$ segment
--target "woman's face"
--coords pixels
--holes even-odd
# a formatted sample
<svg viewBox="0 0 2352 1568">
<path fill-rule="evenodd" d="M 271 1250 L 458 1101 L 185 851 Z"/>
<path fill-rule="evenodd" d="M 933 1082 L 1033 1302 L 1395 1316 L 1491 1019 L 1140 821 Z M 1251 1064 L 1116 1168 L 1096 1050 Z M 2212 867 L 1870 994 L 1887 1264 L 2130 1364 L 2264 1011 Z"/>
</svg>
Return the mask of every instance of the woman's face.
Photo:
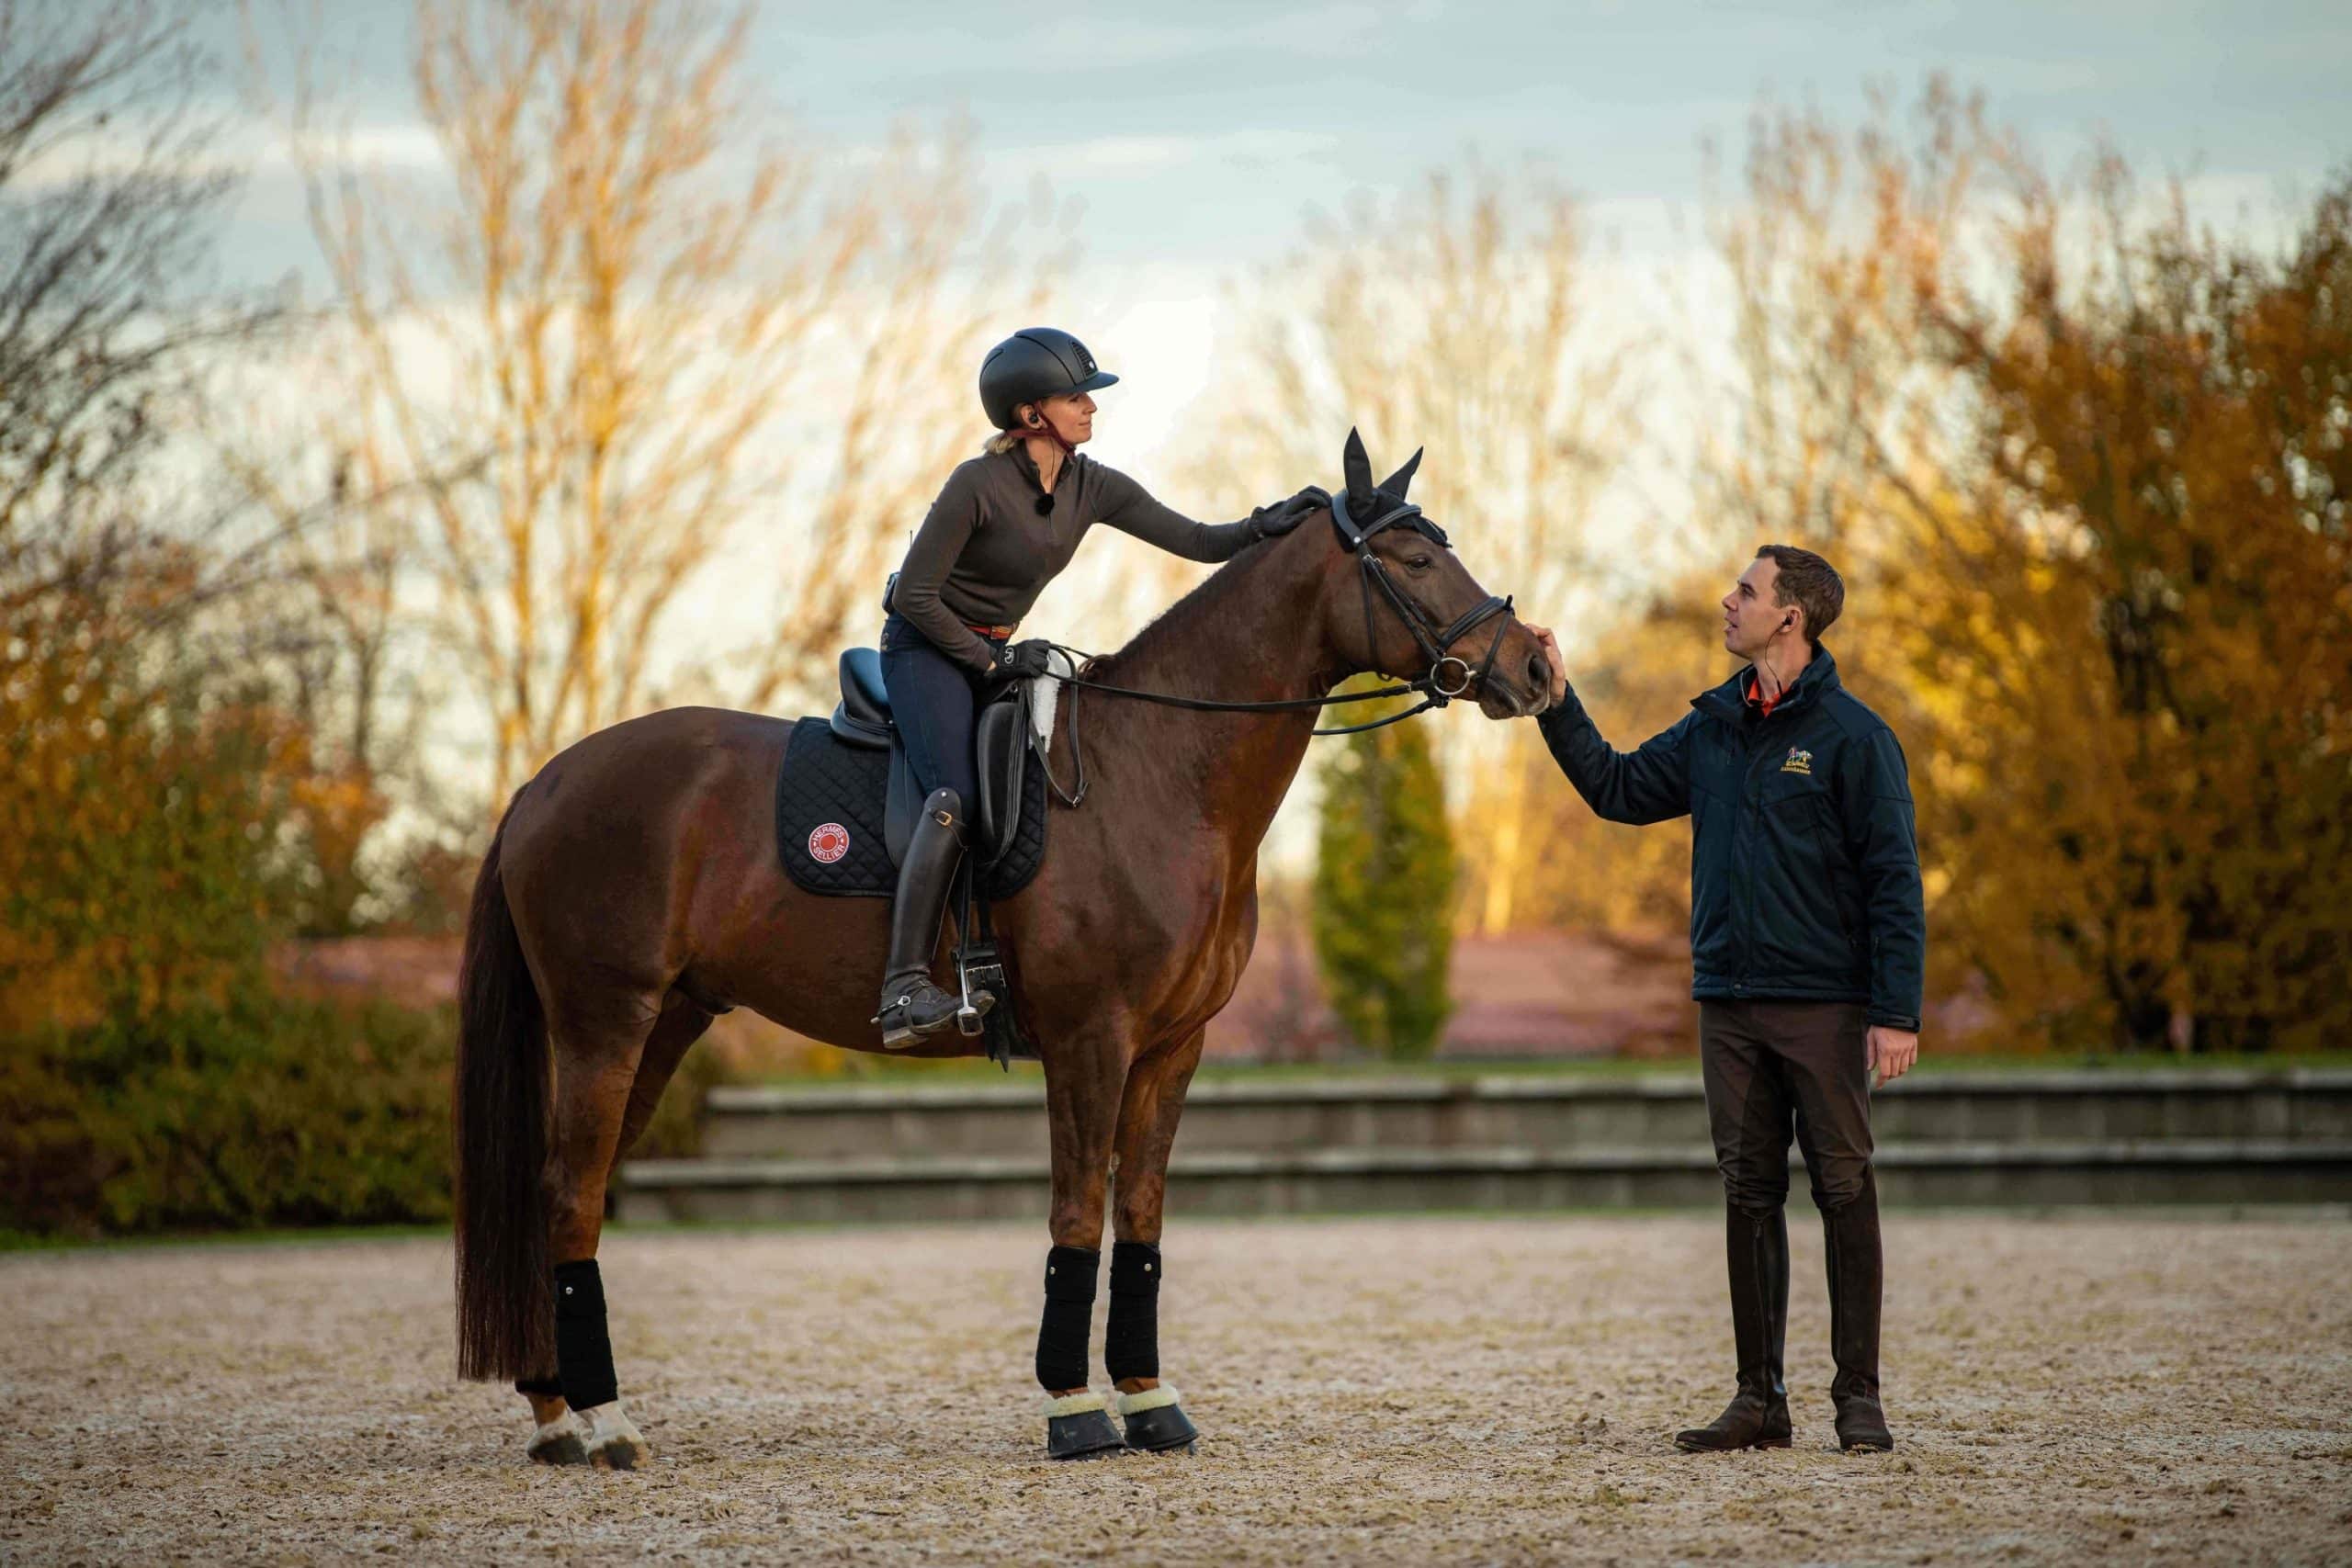
<svg viewBox="0 0 2352 1568">
<path fill-rule="evenodd" d="M 1080 392 L 1050 397 L 1035 406 L 1040 415 L 1066 443 L 1074 447 L 1091 439 L 1092 420 L 1097 405 L 1090 394 Z"/>
</svg>

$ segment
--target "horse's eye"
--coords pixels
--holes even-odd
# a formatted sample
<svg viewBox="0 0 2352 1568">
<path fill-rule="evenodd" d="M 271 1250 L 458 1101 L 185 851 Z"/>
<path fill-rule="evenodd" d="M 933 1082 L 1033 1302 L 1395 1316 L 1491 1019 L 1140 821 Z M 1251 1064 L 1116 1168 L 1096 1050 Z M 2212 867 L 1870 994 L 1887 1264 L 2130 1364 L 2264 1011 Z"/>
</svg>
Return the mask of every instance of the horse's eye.
<svg viewBox="0 0 2352 1568">
<path fill-rule="evenodd" d="M 1427 570 L 1432 563 L 1432 558 L 1425 554 L 1407 558 L 1406 564 L 1408 570 L 1418 571 Z"/>
</svg>

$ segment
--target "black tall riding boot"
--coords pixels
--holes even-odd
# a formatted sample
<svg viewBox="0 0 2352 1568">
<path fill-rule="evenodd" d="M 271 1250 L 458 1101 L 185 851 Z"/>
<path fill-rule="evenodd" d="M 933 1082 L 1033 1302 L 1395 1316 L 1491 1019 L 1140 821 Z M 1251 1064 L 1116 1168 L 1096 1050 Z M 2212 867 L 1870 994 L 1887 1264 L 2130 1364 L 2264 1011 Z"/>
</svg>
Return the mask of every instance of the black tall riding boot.
<svg viewBox="0 0 2352 1568">
<path fill-rule="evenodd" d="M 1833 1357 L 1838 1370 L 1831 1387 L 1838 1435 L 1846 1450 L 1887 1451 L 1894 1446 L 1880 1401 L 1879 1367 L 1883 1258 L 1874 1175 L 1866 1170 L 1860 1190 L 1850 1201 L 1823 1213 Z"/>
<path fill-rule="evenodd" d="M 882 1027 L 884 1046 L 896 1049 L 940 1030 L 955 1018 L 960 1001 L 933 982 L 930 970 L 949 893 L 967 845 L 961 800 L 954 789 L 941 788 L 927 796 L 905 852 L 893 905 L 885 976 L 876 1023 Z"/>
<path fill-rule="evenodd" d="M 1748 1448 L 1790 1448 L 1791 1428 L 1782 1369 L 1789 1270 L 1785 1214 L 1779 1207 L 1762 1214 L 1727 1207 L 1726 1250 L 1738 1371 L 1736 1393 L 1723 1414 L 1710 1426 L 1679 1431 L 1674 1441 L 1683 1451 L 1718 1451 Z"/>
</svg>

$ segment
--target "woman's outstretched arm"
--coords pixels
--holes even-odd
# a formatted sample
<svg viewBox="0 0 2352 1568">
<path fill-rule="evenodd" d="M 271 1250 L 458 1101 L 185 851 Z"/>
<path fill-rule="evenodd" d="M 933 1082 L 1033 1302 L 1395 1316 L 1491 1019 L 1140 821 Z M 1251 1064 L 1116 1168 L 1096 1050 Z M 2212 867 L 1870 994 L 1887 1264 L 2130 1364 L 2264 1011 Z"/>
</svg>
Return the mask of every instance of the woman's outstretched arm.
<svg viewBox="0 0 2352 1568">
<path fill-rule="evenodd" d="M 1155 500 L 1137 481 L 1118 470 L 1101 465 L 1102 496 L 1096 520 L 1180 556 L 1203 562 L 1220 562 L 1231 558 L 1255 537 L 1248 520 L 1221 524 L 1207 524 L 1192 519 Z"/>
</svg>

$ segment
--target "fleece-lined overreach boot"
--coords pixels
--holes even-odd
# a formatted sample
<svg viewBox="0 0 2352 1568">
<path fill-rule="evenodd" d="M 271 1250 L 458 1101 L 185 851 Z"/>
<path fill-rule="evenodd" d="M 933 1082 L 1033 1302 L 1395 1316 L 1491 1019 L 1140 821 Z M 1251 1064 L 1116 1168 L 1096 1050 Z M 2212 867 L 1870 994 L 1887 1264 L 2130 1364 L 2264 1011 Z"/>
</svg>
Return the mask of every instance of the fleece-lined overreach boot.
<svg viewBox="0 0 2352 1568">
<path fill-rule="evenodd" d="M 1747 1448 L 1789 1449 L 1792 1430 L 1783 1376 L 1783 1355 L 1788 1283 L 1788 1248 L 1784 1211 L 1776 1208 L 1762 1215 L 1729 1206 L 1726 1220 L 1726 1249 L 1738 1373 L 1736 1396 L 1713 1424 L 1676 1433 L 1675 1445 L 1685 1452 L 1724 1451 Z"/>
<path fill-rule="evenodd" d="M 1883 1416 L 1880 1396 L 1879 1366 L 1883 1258 L 1874 1175 L 1866 1171 L 1860 1191 L 1849 1201 L 1823 1214 L 1826 1271 L 1831 1311 L 1831 1346 L 1837 1371 L 1831 1386 L 1839 1444 L 1848 1451 L 1890 1451 L 1894 1444 Z"/>
<path fill-rule="evenodd" d="M 926 799 L 905 852 L 892 909 L 885 978 L 875 1024 L 881 1026 L 885 1048 L 899 1048 L 944 1028 L 955 1019 L 960 1000 L 934 983 L 930 971 L 949 893 L 966 849 L 966 829 L 960 798 L 954 789 L 934 790 Z"/>
</svg>

